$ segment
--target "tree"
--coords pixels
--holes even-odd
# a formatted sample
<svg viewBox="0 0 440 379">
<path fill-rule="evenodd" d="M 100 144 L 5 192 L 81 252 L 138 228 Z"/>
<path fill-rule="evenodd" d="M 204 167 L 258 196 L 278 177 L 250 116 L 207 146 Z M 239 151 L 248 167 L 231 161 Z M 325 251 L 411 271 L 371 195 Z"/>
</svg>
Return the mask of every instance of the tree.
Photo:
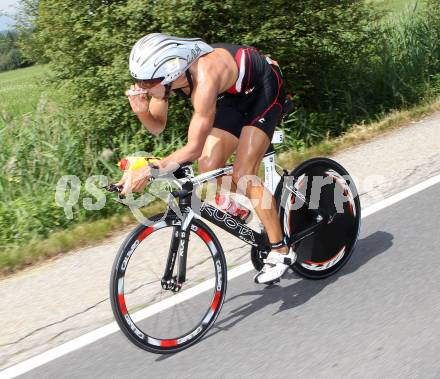
<svg viewBox="0 0 440 379">
<path fill-rule="evenodd" d="M 121 93 L 130 83 L 127 60 L 132 45 L 141 36 L 154 31 L 159 31 L 182 36 L 199 36 L 210 42 L 226 41 L 252 45 L 279 61 L 283 69 L 289 88 L 296 90 L 305 90 L 301 105 L 312 110 L 329 111 L 337 101 L 344 102 L 341 90 L 346 88 L 348 79 L 359 74 L 352 70 L 352 66 L 363 67 L 358 62 L 369 57 L 373 32 L 369 25 L 377 16 L 364 4 L 364 0 L 306 0 L 302 1 L 276 0 L 263 2 L 259 0 L 225 0 L 221 2 L 204 0 L 84 0 L 24 0 L 30 7 L 34 19 L 32 37 L 26 51 L 38 51 L 41 58 L 50 60 L 53 69 L 59 80 L 69 84 L 74 106 L 81 108 L 87 122 L 85 128 L 91 128 L 87 138 L 96 138 L 96 144 L 116 144 L 120 134 L 134 136 L 139 127 Z M 186 128 L 187 115 L 182 109 L 174 107 L 169 121 L 178 125 L 178 131 Z"/>
<path fill-rule="evenodd" d="M 24 59 L 18 45 L 19 34 L 14 31 L 8 31 L 0 34 L 0 72 L 27 66 L 30 63 Z"/>
</svg>

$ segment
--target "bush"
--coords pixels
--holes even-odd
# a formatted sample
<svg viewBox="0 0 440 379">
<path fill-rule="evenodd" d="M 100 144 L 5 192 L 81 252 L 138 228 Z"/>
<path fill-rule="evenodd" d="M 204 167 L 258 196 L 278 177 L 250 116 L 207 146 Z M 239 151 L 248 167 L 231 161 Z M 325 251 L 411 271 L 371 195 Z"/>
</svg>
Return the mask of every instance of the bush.
<svg viewBox="0 0 440 379">
<path fill-rule="evenodd" d="M 104 164 L 99 168 L 100 172 L 114 178 L 117 174 L 116 165 L 105 165 L 105 159 L 93 151 L 88 143 L 80 138 L 75 121 L 81 118 L 73 114 L 64 114 L 51 105 L 43 102 L 33 115 L 5 123 L 1 132 L 0 149 L 0 165 L 4 171 L 0 178 L 0 192 L 2 199 L 0 210 L 0 248 L 10 243 L 22 244 L 37 236 L 46 237 L 55 230 L 67 227 L 78 221 L 106 216 L 120 209 L 115 202 L 111 202 L 100 212 L 89 212 L 77 205 L 74 210 L 74 221 L 65 217 L 63 209 L 55 203 L 55 195 L 56 185 L 61 176 L 75 174 L 82 180 L 98 170 L 97 166 L 101 160 Z M 80 201 L 86 193 L 83 188 Z"/>
<path fill-rule="evenodd" d="M 62 209 L 54 204 L 54 186 L 62 174 L 75 174 L 83 179 L 92 174 L 106 174 L 116 179 L 115 158 L 139 150 L 151 151 L 154 155 L 167 154 L 183 143 L 191 111 L 182 100 L 171 98 L 168 127 L 158 140 L 140 129 L 138 120 L 132 113 L 123 92 L 130 83 L 127 60 L 132 44 L 145 33 L 160 31 L 181 36 L 201 36 L 209 42 L 231 42 L 251 44 L 280 62 L 288 87 L 296 93 L 297 110 L 283 126 L 286 131 L 286 148 L 300 149 L 318 142 L 328 136 L 337 136 L 347 130 L 352 123 L 374 118 L 393 108 L 413 104 L 440 93 L 440 3 L 429 0 L 421 13 L 406 12 L 396 21 L 382 21 L 379 13 L 362 0 L 250 1 L 225 0 L 221 2 L 196 0 L 105 0 L 23 0 L 32 22 L 32 31 L 22 42 L 26 56 L 49 61 L 67 101 L 54 110 L 45 105 L 35 114 L 23 120 L 14 120 L 0 141 L 0 166 L 7 167 L 6 174 L 0 178 L 2 201 L 0 208 L 0 246 L 13 241 L 21 243 L 37 235 L 46 236 L 58 228 L 64 228 L 80 220 L 106 216 L 120 208 L 111 202 L 101 212 L 88 212 L 79 207 L 74 208 L 74 220 L 65 219 Z M 101 155 L 101 151 L 113 151 L 113 157 L 106 161 Z"/>
<path fill-rule="evenodd" d="M 133 43 L 144 34 L 155 31 L 160 31 L 183 36 L 201 36 L 209 42 L 227 41 L 253 45 L 280 61 L 283 67 L 289 88 L 304 91 L 300 104 L 313 111 L 332 111 L 345 85 L 341 81 L 349 66 L 369 53 L 371 46 L 367 42 L 374 38 L 376 32 L 367 25 L 379 17 L 365 5 L 363 0 L 345 0 L 336 2 L 332 0 L 312 0 L 297 2 L 282 0 L 263 2 L 255 0 L 244 2 L 229 0 L 222 2 L 194 0 L 163 0 L 148 2 L 140 0 L 124 1 L 108 1 L 40 0 L 34 33 L 27 46 L 28 50 L 41 50 L 43 59 L 49 59 L 58 78 L 69 84 L 74 106 L 80 108 L 85 120 L 84 126 L 88 141 L 93 140 L 96 147 L 116 147 L 122 134 L 148 148 L 152 146 L 152 137 L 144 133 L 140 137 L 138 122 L 131 112 L 122 91 L 131 83 L 127 67 L 128 54 Z M 186 129 L 189 118 L 188 112 L 173 104 L 169 118 L 169 123 L 175 131 L 183 133 Z"/>
<path fill-rule="evenodd" d="M 115 182 L 121 174 L 114 161 L 119 155 L 110 149 L 96 150 L 92 140 L 84 139 L 82 114 L 72 111 L 68 112 L 68 108 L 61 102 L 56 105 L 42 98 L 36 110 L 31 114 L 20 117 L 5 119 L 0 122 L 0 165 L 2 172 L 0 179 L 0 193 L 2 200 L 0 207 L 0 251 L 11 244 L 22 245 L 36 238 L 46 238 L 59 229 L 66 229 L 81 221 L 99 219 L 127 210 L 113 200 L 114 196 L 101 191 L 108 196 L 105 206 L 101 209 L 92 211 L 84 209 L 83 201 L 86 197 L 93 198 L 92 202 L 97 201 L 85 190 L 85 182 L 90 176 L 99 174 L 107 176 L 109 183 Z M 79 199 L 73 208 L 73 218 L 67 218 L 64 209 L 57 204 L 55 198 L 57 182 L 65 175 L 76 175 L 81 182 Z M 169 140 L 163 136 L 153 143 L 151 153 L 158 155 L 162 152 L 171 153 L 171 146 L 180 146 L 183 138 L 176 132 L 171 131 Z M 130 154 L 139 147 L 125 137 L 119 141 L 118 150 L 120 155 Z M 50 97 L 60 99 L 60 93 L 54 92 Z"/>
<path fill-rule="evenodd" d="M 30 63 L 24 59 L 22 54 L 18 46 L 18 40 L 19 36 L 17 32 L 8 31 L 6 32 L 0 32 L 0 72 L 14 69 L 22 67 L 28 66 Z"/>
</svg>

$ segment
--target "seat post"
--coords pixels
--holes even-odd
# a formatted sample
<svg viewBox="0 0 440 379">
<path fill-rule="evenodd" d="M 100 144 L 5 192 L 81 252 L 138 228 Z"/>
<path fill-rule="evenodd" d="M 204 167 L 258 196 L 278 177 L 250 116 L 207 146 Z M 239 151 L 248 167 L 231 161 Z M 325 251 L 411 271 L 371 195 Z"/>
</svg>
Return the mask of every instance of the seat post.
<svg viewBox="0 0 440 379">
<path fill-rule="evenodd" d="M 276 164 L 275 152 L 271 143 L 272 149 L 268 149 L 268 151 L 265 155 L 263 159 L 264 171 L 264 184 L 267 189 L 273 194 L 274 194 L 277 186 L 281 178 L 281 176 L 277 173 L 276 168 L 275 162 Z"/>
<path fill-rule="evenodd" d="M 276 188 L 278 184 L 281 179 L 281 177 L 276 170 L 276 163 L 275 152 L 273 144 L 278 144 L 283 142 L 284 137 L 284 133 L 278 129 L 274 133 L 272 140 L 265 154 L 263 159 L 264 171 L 264 183 L 266 188 L 274 195 Z"/>
</svg>

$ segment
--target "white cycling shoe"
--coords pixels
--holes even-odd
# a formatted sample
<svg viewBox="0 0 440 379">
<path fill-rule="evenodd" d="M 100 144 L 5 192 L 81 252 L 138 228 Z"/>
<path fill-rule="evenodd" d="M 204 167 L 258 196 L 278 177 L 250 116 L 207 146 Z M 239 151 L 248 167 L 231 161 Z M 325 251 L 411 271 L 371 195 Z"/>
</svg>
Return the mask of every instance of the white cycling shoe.
<svg viewBox="0 0 440 379">
<path fill-rule="evenodd" d="M 296 254 L 291 248 L 288 254 L 286 255 L 273 251 L 269 252 L 268 257 L 263 261 L 265 264 L 260 272 L 255 275 L 254 278 L 255 283 L 260 284 L 264 284 L 271 283 L 280 279 L 291 265 L 295 262 L 296 258 Z"/>
</svg>

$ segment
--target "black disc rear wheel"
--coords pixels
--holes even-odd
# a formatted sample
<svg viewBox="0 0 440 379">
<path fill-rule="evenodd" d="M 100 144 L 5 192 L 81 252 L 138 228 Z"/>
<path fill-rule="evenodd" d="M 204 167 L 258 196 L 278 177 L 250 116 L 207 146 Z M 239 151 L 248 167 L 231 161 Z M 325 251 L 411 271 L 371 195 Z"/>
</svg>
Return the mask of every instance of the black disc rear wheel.
<svg viewBox="0 0 440 379">
<path fill-rule="evenodd" d="M 292 241 L 297 241 L 292 245 L 298 257 L 295 263 L 290 267 L 301 276 L 311 279 L 320 279 L 332 275 L 344 266 L 350 258 L 356 243 L 360 227 L 361 211 L 359 196 L 353 181 L 349 174 L 341 165 L 334 161 L 326 158 L 314 158 L 303 163 L 287 175 L 283 177 L 275 193 L 280 216 L 281 225 L 286 236 Z M 298 240 L 298 236 L 308 228 L 312 228 L 310 233 L 303 234 L 303 238 Z"/>
</svg>

